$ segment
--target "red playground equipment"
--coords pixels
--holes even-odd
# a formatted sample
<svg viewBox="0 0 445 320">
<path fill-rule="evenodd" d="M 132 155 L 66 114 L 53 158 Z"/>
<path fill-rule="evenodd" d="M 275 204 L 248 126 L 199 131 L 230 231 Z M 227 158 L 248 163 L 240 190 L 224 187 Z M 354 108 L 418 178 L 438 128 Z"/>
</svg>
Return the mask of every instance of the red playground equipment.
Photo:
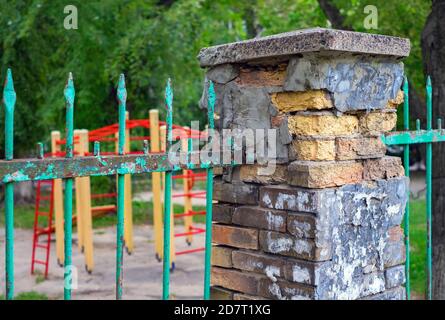
<svg viewBox="0 0 445 320">
<path fill-rule="evenodd" d="M 38 181 L 36 188 L 35 215 L 31 267 L 31 273 L 35 273 L 36 263 L 44 266 L 44 277 L 48 276 L 50 250 L 52 233 L 55 232 L 57 262 L 62 267 L 64 254 L 63 237 L 63 187 L 60 179 L 46 181 Z M 91 193 L 90 177 L 75 178 L 76 206 L 76 213 L 73 217 L 73 225 L 77 224 L 78 244 L 79 248 L 85 257 L 85 269 L 91 273 L 94 268 L 94 261 L 92 219 L 117 210 L 115 203 L 103 205 L 92 206 L 92 200 L 101 199 L 111 199 L 115 202 L 116 193 L 105 193 L 97 194 Z M 165 122 L 159 121 L 159 111 L 154 109 L 149 112 L 149 119 L 134 119 L 130 120 L 127 112 L 125 151 L 126 154 L 158 153 L 165 149 L 166 133 Z M 172 177 L 176 180 L 183 180 L 183 192 L 174 194 L 172 198 L 184 198 L 184 212 L 173 214 L 172 227 L 175 220 L 182 218 L 184 222 L 184 232 L 173 233 L 175 228 L 171 228 L 171 244 L 177 238 L 184 237 L 188 245 L 192 244 L 193 236 L 204 233 L 205 229 L 193 226 L 193 216 L 205 215 L 205 211 L 193 211 L 192 199 L 200 198 L 205 199 L 205 191 L 192 191 L 197 181 L 206 181 L 206 174 L 189 170 L 183 170 L 183 172 Z M 103 155 L 117 154 L 118 130 L 118 123 L 93 130 L 74 130 L 74 157 L 96 155 L 88 150 L 91 143 L 115 143 L 114 151 L 99 152 Z M 163 193 L 162 180 L 163 173 L 151 172 L 154 230 L 155 256 L 158 261 L 162 261 L 163 223 Z M 131 176 L 126 174 L 125 207 L 124 240 L 127 253 L 131 254 L 134 248 L 133 241 L 133 229 Z M 207 133 L 173 124 L 173 134 L 175 140 L 181 139 L 181 149 L 190 152 L 193 145 L 193 140 L 202 137 Z M 66 141 L 60 137 L 60 132 L 54 130 L 51 134 L 51 152 L 44 154 L 44 157 L 64 157 L 66 152 L 61 150 Z M 175 266 L 175 256 L 202 251 L 203 247 L 175 252 L 175 246 L 171 245 L 171 253 L 172 270 Z M 144 141 L 144 151 L 130 151 L 131 141 Z M 146 135 L 138 136 L 130 134 L 132 129 L 149 130 Z M 37 258 L 37 249 L 44 249 L 45 258 Z M 48 203 L 48 211 L 42 211 L 44 203 Z M 148 140 L 151 144 L 148 152 Z"/>
</svg>

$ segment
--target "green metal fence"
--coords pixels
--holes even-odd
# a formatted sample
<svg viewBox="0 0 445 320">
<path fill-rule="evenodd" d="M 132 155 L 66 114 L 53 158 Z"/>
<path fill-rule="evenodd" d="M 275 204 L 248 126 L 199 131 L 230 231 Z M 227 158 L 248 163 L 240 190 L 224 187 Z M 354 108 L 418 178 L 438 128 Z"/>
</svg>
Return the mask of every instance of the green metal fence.
<svg viewBox="0 0 445 320">
<path fill-rule="evenodd" d="M 390 145 L 400 145 L 404 146 L 403 162 L 406 176 L 410 175 L 409 169 L 410 165 L 409 160 L 410 144 L 426 144 L 426 196 L 427 236 L 426 269 L 427 273 L 426 286 L 426 298 L 430 300 L 432 296 L 432 233 L 431 225 L 432 221 L 432 143 L 441 142 L 445 142 L 445 132 L 442 128 L 441 118 L 437 120 L 437 128 L 433 130 L 432 111 L 432 86 L 430 77 L 427 78 L 426 91 L 426 105 L 427 113 L 426 130 L 422 130 L 420 124 L 420 120 L 416 118 L 416 130 L 412 131 L 409 130 L 409 88 L 407 79 L 405 76 L 403 88 L 404 95 L 403 116 L 403 127 L 404 131 L 396 132 L 392 132 L 382 137 L 385 144 Z M 407 299 L 411 299 L 410 272 L 410 237 L 409 239 L 410 226 L 409 222 L 410 216 L 409 200 L 406 207 L 404 222 L 404 231 L 406 251 L 406 260 L 405 264 L 406 278 L 406 289 Z M 408 200 L 409 198 L 409 189 L 408 191 Z"/>
<path fill-rule="evenodd" d="M 144 155 L 124 155 L 125 127 L 125 113 L 127 96 L 124 75 L 120 75 L 117 93 L 119 108 L 119 141 L 118 155 L 100 156 L 100 142 L 94 142 L 94 156 L 82 157 L 73 157 L 73 141 L 75 90 L 71 73 L 64 91 L 66 105 L 66 158 L 55 158 L 13 159 L 14 111 L 16 99 L 11 70 L 8 69 L 3 92 L 3 103 L 5 107 L 5 160 L 0 160 L 0 183 L 5 184 L 5 240 L 6 298 L 13 299 L 14 295 L 14 183 L 28 181 L 63 179 L 65 184 L 64 197 L 65 268 L 64 277 L 64 299 L 71 300 L 72 230 L 72 201 L 73 181 L 74 177 L 114 175 L 118 175 L 117 200 L 116 279 L 116 299 L 122 299 L 123 262 L 124 194 L 124 174 L 132 174 L 156 172 L 165 172 L 164 226 L 163 299 L 169 299 L 170 271 L 170 221 L 172 172 L 184 169 L 207 169 L 207 179 L 204 289 L 204 299 L 209 299 L 210 286 L 211 235 L 213 167 L 224 165 L 219 163 L 203 162 L 196 164 L 189 163 L 177 165 L 170 162 L 168 152 L 159 154 L 148 153 L 148 144 L 144 142 Z M 427 298 L 431 300 L 432 290 L 432 244 L 431 240 L 432 196 L 432 143 L 445 141 L 445 132 L 441 126 L 441 118 L 437 122 L 437 130 L 432 127 L 432 90 L 431 81 L 428 76 L 426 88 L 427 114 L 427 123 L 426 130 L 420 129 L 420 120 L 416 119 L 416 130 L 409 131 L 409 111 L 408 82 L 405 77 L 403 89 L 404 93 L 403 119 L 405 130 L 384 135 L 382 139 L 386 145 L 404 145 L 403 161 L 406 175 L 409 176 L 409 145 L 414 144 L 426 144 L 426 187 L 427 233 Z M 167 110 L 167 151 L 173 142 L 172 124 L 173 116 L 173 90 L 169 79 L 165 92 L 165 103 Z M 404 226 L 406 253 L 406 287 L 407 299 L 411 297 L 410 276 L 409 201 L 405 211 Z M 216 98 L 212 82 L 208 84 L 208 122 L 210 130 L 214 128 L 214 107 Z M 190 149 L 187 159 L 192 158 Z"/>
<path fill-rule="evenodd" d="M 73 181 L 74 177 L 91 176 L 118 175 L 117 198 L 116 281 L 116 299 L 122 299 L 123 276 L 124 220 L 124 175 L 131 174 L 157 172 L 165 172 L 164 238 L 163 287 L 163 299 L 169 299 L 170 269 L 170 243 L 171 195 L 172 172 L 185 169 L 207 169 L 206 223 L 205 244 L 204 299 L 209 299 L 210 283 L 211 235 L 213 167 L 222 164 L 202 161 L 198 164 L 191 163 L 192 153 L 199 153 L 192 158 L 200 158 L 199 151 L 193 152 L 187 151 L 187 163 L 172 164 L 169 159 L 168 151 L 173 141 L 172 123 L 173 117 L 173 93 L 170 80 L 168 80 L 165 92 L 165 103 L 167 110 L 167 148 L 165 153 L 148 153 L 148 143 L 144 140 L 144 154 L 124 154 L 125 130 L 125 114 L 127 94 L 124 75 L 120 76 L 118 86 L 117 95 L 119 107 L 119 120 L 118 155 L 100 156 L 100 142 L 94 142 L 94 156 L 80 157 L 73 157 L 73 139 L 75 92 L 73 78 L 70 73 L 64 92 L 66 104 L 66 158 L 57 158 L 13 159 L 14 112 L 16 97 L 11 70 L 8 69 L 3 92 L 3 103 L 5 107 L 5 160 L 0 160 L 0 183 L 5 183 L 5 217 L 6 253 L 5 257 L 6 275 L 6 299 L 14 299 L 14 183 L 28 181 L 63 179 L 65 184 L 64 195 L 64 226 L 65 242 L 64 299 L 71 300 L 72 252 L 72 211 Z M 207 87 L 208 105 L 208 123 L 210 131 L 214 129 L 214 116 L 215 94 L 212 81 Z"/>
</svg>

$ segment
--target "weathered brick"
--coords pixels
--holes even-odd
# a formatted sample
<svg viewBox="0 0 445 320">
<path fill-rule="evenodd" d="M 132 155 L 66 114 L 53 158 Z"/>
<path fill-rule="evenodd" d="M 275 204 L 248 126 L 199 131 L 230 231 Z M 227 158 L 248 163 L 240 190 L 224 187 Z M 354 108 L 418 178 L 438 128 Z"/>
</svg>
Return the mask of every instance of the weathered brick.
<svg viewBox="0 0 445 320">
<path fill-rule="evenodd" d="M 262 273 L 271 278 L 280 277 L 284 277 L 284 272 L 285 260 L 281 257 L 275 256 L 254 252 L 249 251 L 237 250 L 232 253 L 232 259 L 234 268 L 253 272 Z"/>
<path fill-rule="evenodd" d="M 401 241 L 404 237 L 403 231 L 401 227 L 399 226 L 395 226 L 389 229 L 388 230 L 388 234 L 390 241 L 396 242 L 397 241 Z"/>
<path fill-rule="evenodd" d="M 405 251 L 405 245 L 403 240 L 393 241 L 390 239 L 388 239 L 385 245 L 383 252 L 383 257 L 382 257 L 385 268 L 388 268 L 394 266 L 399 265 L 404 263 L 406 258 Z"/>
<path fill-rule="evenodd" d="M 246 301 L 250 300 L 254 301 L 255 300 L 268 300 L 262 297 L 256 296 L 255 296 L 244 294 L 237 293 L 233 295 L 233 300 L 246 300 Z"/>
<path fill-rule="evenodd" d="M 260 278 L 259 276 L 251 273 L 243 272 L 231 269 L 226 269 L 217 267 L 213 267 L 212 272 L 211 281 L 212 285 L 219 286 L 228 289 L 237 291 L 242 292 L 247 294 L 256 295 L 258 291 L 258 282 Z"/>
<path fill-rule="evenodd" d="M 404 176 L 404 169 L 402 165 L 401 159 L 398 157 L 387 156 L 377 159 L 369 159 L 364 161 L 364 174 L 363 176 L 365 180 L 369 180 L 388 179 L 396 177 Z"/>
<path fill-rule="evenodd" d="M 380 137 L 359 137 L 355 138 L 336 138 L 335 142 L 336 148 L 336 156 L 337 160 L 348 160 L 361 159 L 383 157 L 386 152 L 386 148 Z"/>
<path fill-rule="evenodd" d="M 285 165 L 268 163 L 269 167 L 256 164 L 252 165 L 243 165 L 239 166 L 239 176 L 240 180 L 246 182 L 250 182 L 264 184 L 277 184 L 286 182 L 287 170 L 287 166 Z"/>
<path fill-rule="evenodd" d="M 254 229 L 242 228 L 238 227 L 215 224 L 213 224 L 212 229 L 212 241 L 218 244 L 225 245 L 238 248 L 253 249 L 258 249 L 258 230 Z"/>
<path fill-rule="evenodd" d="M 289 132 L 296 135 L 311 136 L 317 135 L 318 136 L 331 137 L 337 135 L 350 135 L 358 132 L 359 122 L 357 117 L 353 115 L 347 115 L 337 116 L 330 114 L 315 115 L 297 114 L 298 115 L 288 116 L 288 122 Z"/>
<path fill-rule="evenodd" d="M 314 299 L 315 295 L 315 288 L 301 284 L 288 282 L 289 281 L 281 280 L 273 281 L 267 278 L 264 278 L 260 280 L 258 288 L 258 295 L 268 298 L 282 300 L 305 300 Z"/>
<path fill-rule="evenodd" d="M 335 160 L 335 139 L 326 139 L 306 140 L 298 139 L 292 141 L 291 149 L 294 154 L 296 160 L 309 160 L 318 161 L 331 160 Z"/>
<path fill-rule="evenodd" d="M 266 186 L 260 187 L 260 206 L 267 208 L 281 210 L 286 210 L 300 212 L 320 213 L 319 212 L 326 201 L 326 198 L 333 197 L 334 193 L 333 190 L 327 189 L 321 190 L 301 188 L 284 185 L 277 185 L 275 186 Z"/>
<path fill-rule="evenodd" d="M 385 270 L 385 274 L 386 288 L 392 288 L 403 285 L 405 282 L 405 267 L 404 265 L 400 265 L 398 266 L 392 267 Z"/>
<path fill-rule="evenodd" d="M 213 300 L 230 300 L 234 299 L 233 291 L 228 290 L 220 287 L 215 286 L 211 286 L 210 289 L 210 299 Z"/>
<path fill-rule="evenodd" d="M 315 238 L 316 226 L 316 218 L 313 214 L 297 213 L 289 213 L 287 221 L 287 229 L 289 233 L 300 238 Z"/>
<path fill-rule="evenodd" d="M 213 186 L 213 200 L 237 204 L 250 204 L 254 205 L 258 203 L 258 185 L 249 184 L 238 181 L 232 181 L 232 183 L 227 183 L 219 179 L 215 179 Z"/>
<path fill-rule="evenodd" d="M 274 210 L 266 209 L 259 207 L 252 207 L 242 206 L 235 209 L 232 220 L 233 223 L 244 226 L 276 231 L 280 231 L 285 232 L 286 228 L 286 213 L 284 212 Z"/>
<path fill-rule="evenodd" d="M 284 278 L 289 281 L 294 282 L 317 286 L 322 279 L 320 280 L 322 273 L 323 266 L 325 265 L 324 262 L 316 262 L 300 260 L 291 259 L 287 259 L 284 268 Z"/>
<path fill-rule="evenodd" d="M 287 125 L 287 116 L 284 114 L 279 114 L 275 116 L 271 116 L 271 120 L 270 118 L 271 123 L 271 127 L 274 128 L 278 128 L 284 124 L 285 122 Z"/>
<path fill-rule="evenodd" d="M 213 246 L 212 249 L 211 264 L 215 266 L 230 268 L 233 266 L 232 261 L 232 253 L 233 249 L 221 246 Z"/>
<path fill-rule="evenodd" d="M 214 177 L 223 175 L 223 167 L 214 167 L 213 172 Z"/>
<path fill-rule="evenodd" d="M 370 113 L 365 113 L 360 116 L 359 119 L 360 130 L 362 133 L 379 134 L 384 132 L 388 132 L 395 128 L 397 121 L 397 114 L 394 112 L 368 112 Z"/>
<path fill-rule="evenodd" d="M 330 245 L 317 246 L 314 239 L 303 239 L 297 238 L 288 234 L 269 231 L 260 231 L 259 241 L 261 249 L 266 252 L 280 255 L 294 257 L 307 260 L 316 261 L 322 261 L 330 259 L 331 255 Z"/>
<path fill-rule="evenodd" d="M 402 90 L 399 90 L 397 95 L 395 99 L 390 99 L 387 104 L 387 108 L 394 109 L 398 107 L 398 106 L 404 102 L 404 94 Z"/>
<path fill-rule="evenodd" d="M 316 162 L 294 161 L 288 166 L 288 183 L 292 185 L 310 188 L 323 188 L 341 186 L 347 184 L 351 184 L 361 182 L 363 175 L 363 165 L 359 162 L 350 161 L 330 162 Z"/>
<path fill-rule="evenodd" d="M 406 292 L 404 287 L 397 287 L 377 294 L 362 298 L 364 299 L 362 300 L 405 300 L 406 298 Z"/>
<path fill-rule="evenodd" d="M 292 112 L 309 110 L 313 110 L 330 109 L 333 107 L 331 98 L 328 92 L 321 90 L 307 90 L 309 91 L 291 92 L 283 92 L 273 93 L 271 96 L 271 100 L 274 106 L 281 112 Z"/>
<path fill-rule="evenodd" d="M 263 68 L 259 69 L 247 68 L 241 68 L 239 76 L 236 80 L 239 85 L 246 86 L 260 87 L 275 86 L 282 86 L 284 82 L 286 75 L 286 66 L 282 65 L 277 68 L 269 68 L 267 69 Z"/>
<path fill-rule="evenodd" d="M 213 204 L 212 217 L 213 221 L 217 222 L 226 223 L 230 224 L 232 220 L 232 216 L 235 209 L 235 206 L 229 204 L 219 203 L 215 203 L 217 204 Z"/>
</svg>

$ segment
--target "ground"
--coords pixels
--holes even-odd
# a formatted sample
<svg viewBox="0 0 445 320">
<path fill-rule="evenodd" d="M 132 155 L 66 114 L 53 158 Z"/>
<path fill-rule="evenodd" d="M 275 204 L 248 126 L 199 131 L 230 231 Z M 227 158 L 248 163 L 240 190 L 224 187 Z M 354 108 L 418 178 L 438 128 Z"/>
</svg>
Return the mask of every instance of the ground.
<svg viewBox="0 0 445 320">
<path fill-rule="evenodd" d="M 155 259 L 152 222 L 151 215 L 146 214 L 151 211 L 150 193 L 141 193 L 134 196 L 134 230 L 135 250 L 132 255 L 124 254 L 124 299 L 160 299 L 162 291 L 162 264 Z M 15 290 L 17 299 L 63 299 L 63 269 L 57 266 L 55 259 L 55 246 L 52 245 L 49 276 L 46 281 L 41 274 L 30 275 L 30 266 L 32 240 L 33 207 L 16 207 L 15 232 Z M 115 299 L 115 245 L 116 241 L 115 216 L 108 216 L 95 221 L 94 240 L 95 269 L 91 275 L 85 271 L 83 255 L 78 250 L 75 231 L 73 235 L 73 263 L 78 269 L 78 289 L 73 290 L 73 299 Z M 424 193 L 424 174 L 414 173 L 411 180 L 411 216 L 410 220 L 411 256 L 411 275 L 412 297 L 416 299 L 423 299 L 425 290 L 426 232 L 426 219 Z M 201 299 L 203 291 L 204 253 L 199 252 L 176 257 L 176 269 L 171 275 L 171 299 Z M 0 231 L 0 270 L 4 270 L 4 227 Z M 202 247 L 204 243 L 204 234 L 195 236 L 192 247 Z M 177 238 L 177 250 L 190 249 L 183 238 Z M 4 272 L 0 272 L 0 300 L 4 294 Z M 176 203 L 175 212 L 181 212 L 181 198 L 174 198 Z M 203 200 L 197 199 L 193 201 L 198 207 L 194 210 L 202 210 Z M 202 217 L 197 217 L 199 223 L 195 226 L 204 228 Z M 184 230 L 180 224 L 176 230 Z M 2 216 L 0 216 L 0 224 L 2 224 Z"/>
<path fill-rule="evenodd" d="M 73 299 L 115 299 L 115 257 L 116 227 L 106 227 L 94 230 L 95 269 L 91 275 L 86 272 L 84 266 L 84 259 L 77 246 L 76 236 L 74 234 L 73 253 L 73 263 L 78 269 L 78 289 L 73 290 Z M 162 292 L 162 264 L 155 259 L 152 226 L 138 226 L 134 228 L 135 249 L 132 255 L 124 254 L 124 274 L 123 293 L 124 299 L 160 299 Z M 50 299 L 63 299 L 63 268 L 58 267 L 55 256 L 55 245 L 52 246 L 51 252 L 49 277 L 46 281 L 41 275 L 30 275 L 30 263 L 32 244 L 32 230 L 16 229 L 15 234 L 15 293 L 34 291 L 43 294 Z M 177 256 L 175 269 L 171 276 L 171 299 L 201 299 L 203 292 L 203 277 L 204 255 L 202 252 Z M 192 246 L 201 248 L 204 244 L 204 234 L 195 236 Z M 177 238 L 176 242 L 178 250 L 190 249 L 183 238 Z M 4 231 L 0 230 L 0 237 L 1 256 L 4 257 Z M 4 259 L 0 259 L 0 270 L 4 270 Z M 0 283 L 4 284 L 4 273 L 2 272 L 0 278 Z M 183 230 L 182 226 L 178 226 L 177 231 Z M 0 291 L 4 295 L 4 285 Z M 197 227 L 204 227 L 202 224 Z"/>
</svg>

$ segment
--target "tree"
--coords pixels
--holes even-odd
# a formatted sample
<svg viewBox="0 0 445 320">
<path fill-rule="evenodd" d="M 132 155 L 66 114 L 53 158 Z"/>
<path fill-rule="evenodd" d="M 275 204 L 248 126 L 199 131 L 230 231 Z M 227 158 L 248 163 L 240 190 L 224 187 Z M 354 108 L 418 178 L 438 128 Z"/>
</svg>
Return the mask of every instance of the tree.
<svg viewBox="0 0 445 320">
<path fill-rule="evenodd" d="M 409 92 L 411 121 L 414 123 L 416 118 L 424 120 L 426 116 L 426 106 L 422 95 L 419 95 L 419 89 L 423 90 L 423 86 L 424 80 L 421 67 L 420 41 L 419 31 L 423 23 L 427 5 L 421 0 L 412 0 L 408 3 L 377 0 L 369 3 L 365 0 L 348 1 L 340 0 L 317 0 L 320 6 L 333 28 L 355 31 L 376 32 L 391 35 L 406 37 L 410 38 L 412 42 L 412 50 L 410 56 L 405 60 L 406 68 L 406 72 L 409 78 Z M 363 9 L 368 4 L 373 4 L 378 8 L 379 16 L 379 28 L 376 30 L 365 30 L 363 23 L 364 15 L 362 15 Z M 396 20 L 397 24 L 392 23 Z M 397 14 L 397 18 L 393 17 Z"/>
<path fill-rule="evenodd" d="M 427 21 L 423 30 L 421 39 L 425 73 L 431 76 L 433 87 L 433 119 L 440 118 L 445 119 L 445 0 L 433 0 L 431 12 L 428 17 Z M 445 190 L 445 177 L 441 169 L 445 167 L 445 145 L 442 143 L 433 144 L 433 195 L 432 199 L 433 203 L 432 231 L 433 267 L 433 299 L 445 299 Z"/>
</svg>

